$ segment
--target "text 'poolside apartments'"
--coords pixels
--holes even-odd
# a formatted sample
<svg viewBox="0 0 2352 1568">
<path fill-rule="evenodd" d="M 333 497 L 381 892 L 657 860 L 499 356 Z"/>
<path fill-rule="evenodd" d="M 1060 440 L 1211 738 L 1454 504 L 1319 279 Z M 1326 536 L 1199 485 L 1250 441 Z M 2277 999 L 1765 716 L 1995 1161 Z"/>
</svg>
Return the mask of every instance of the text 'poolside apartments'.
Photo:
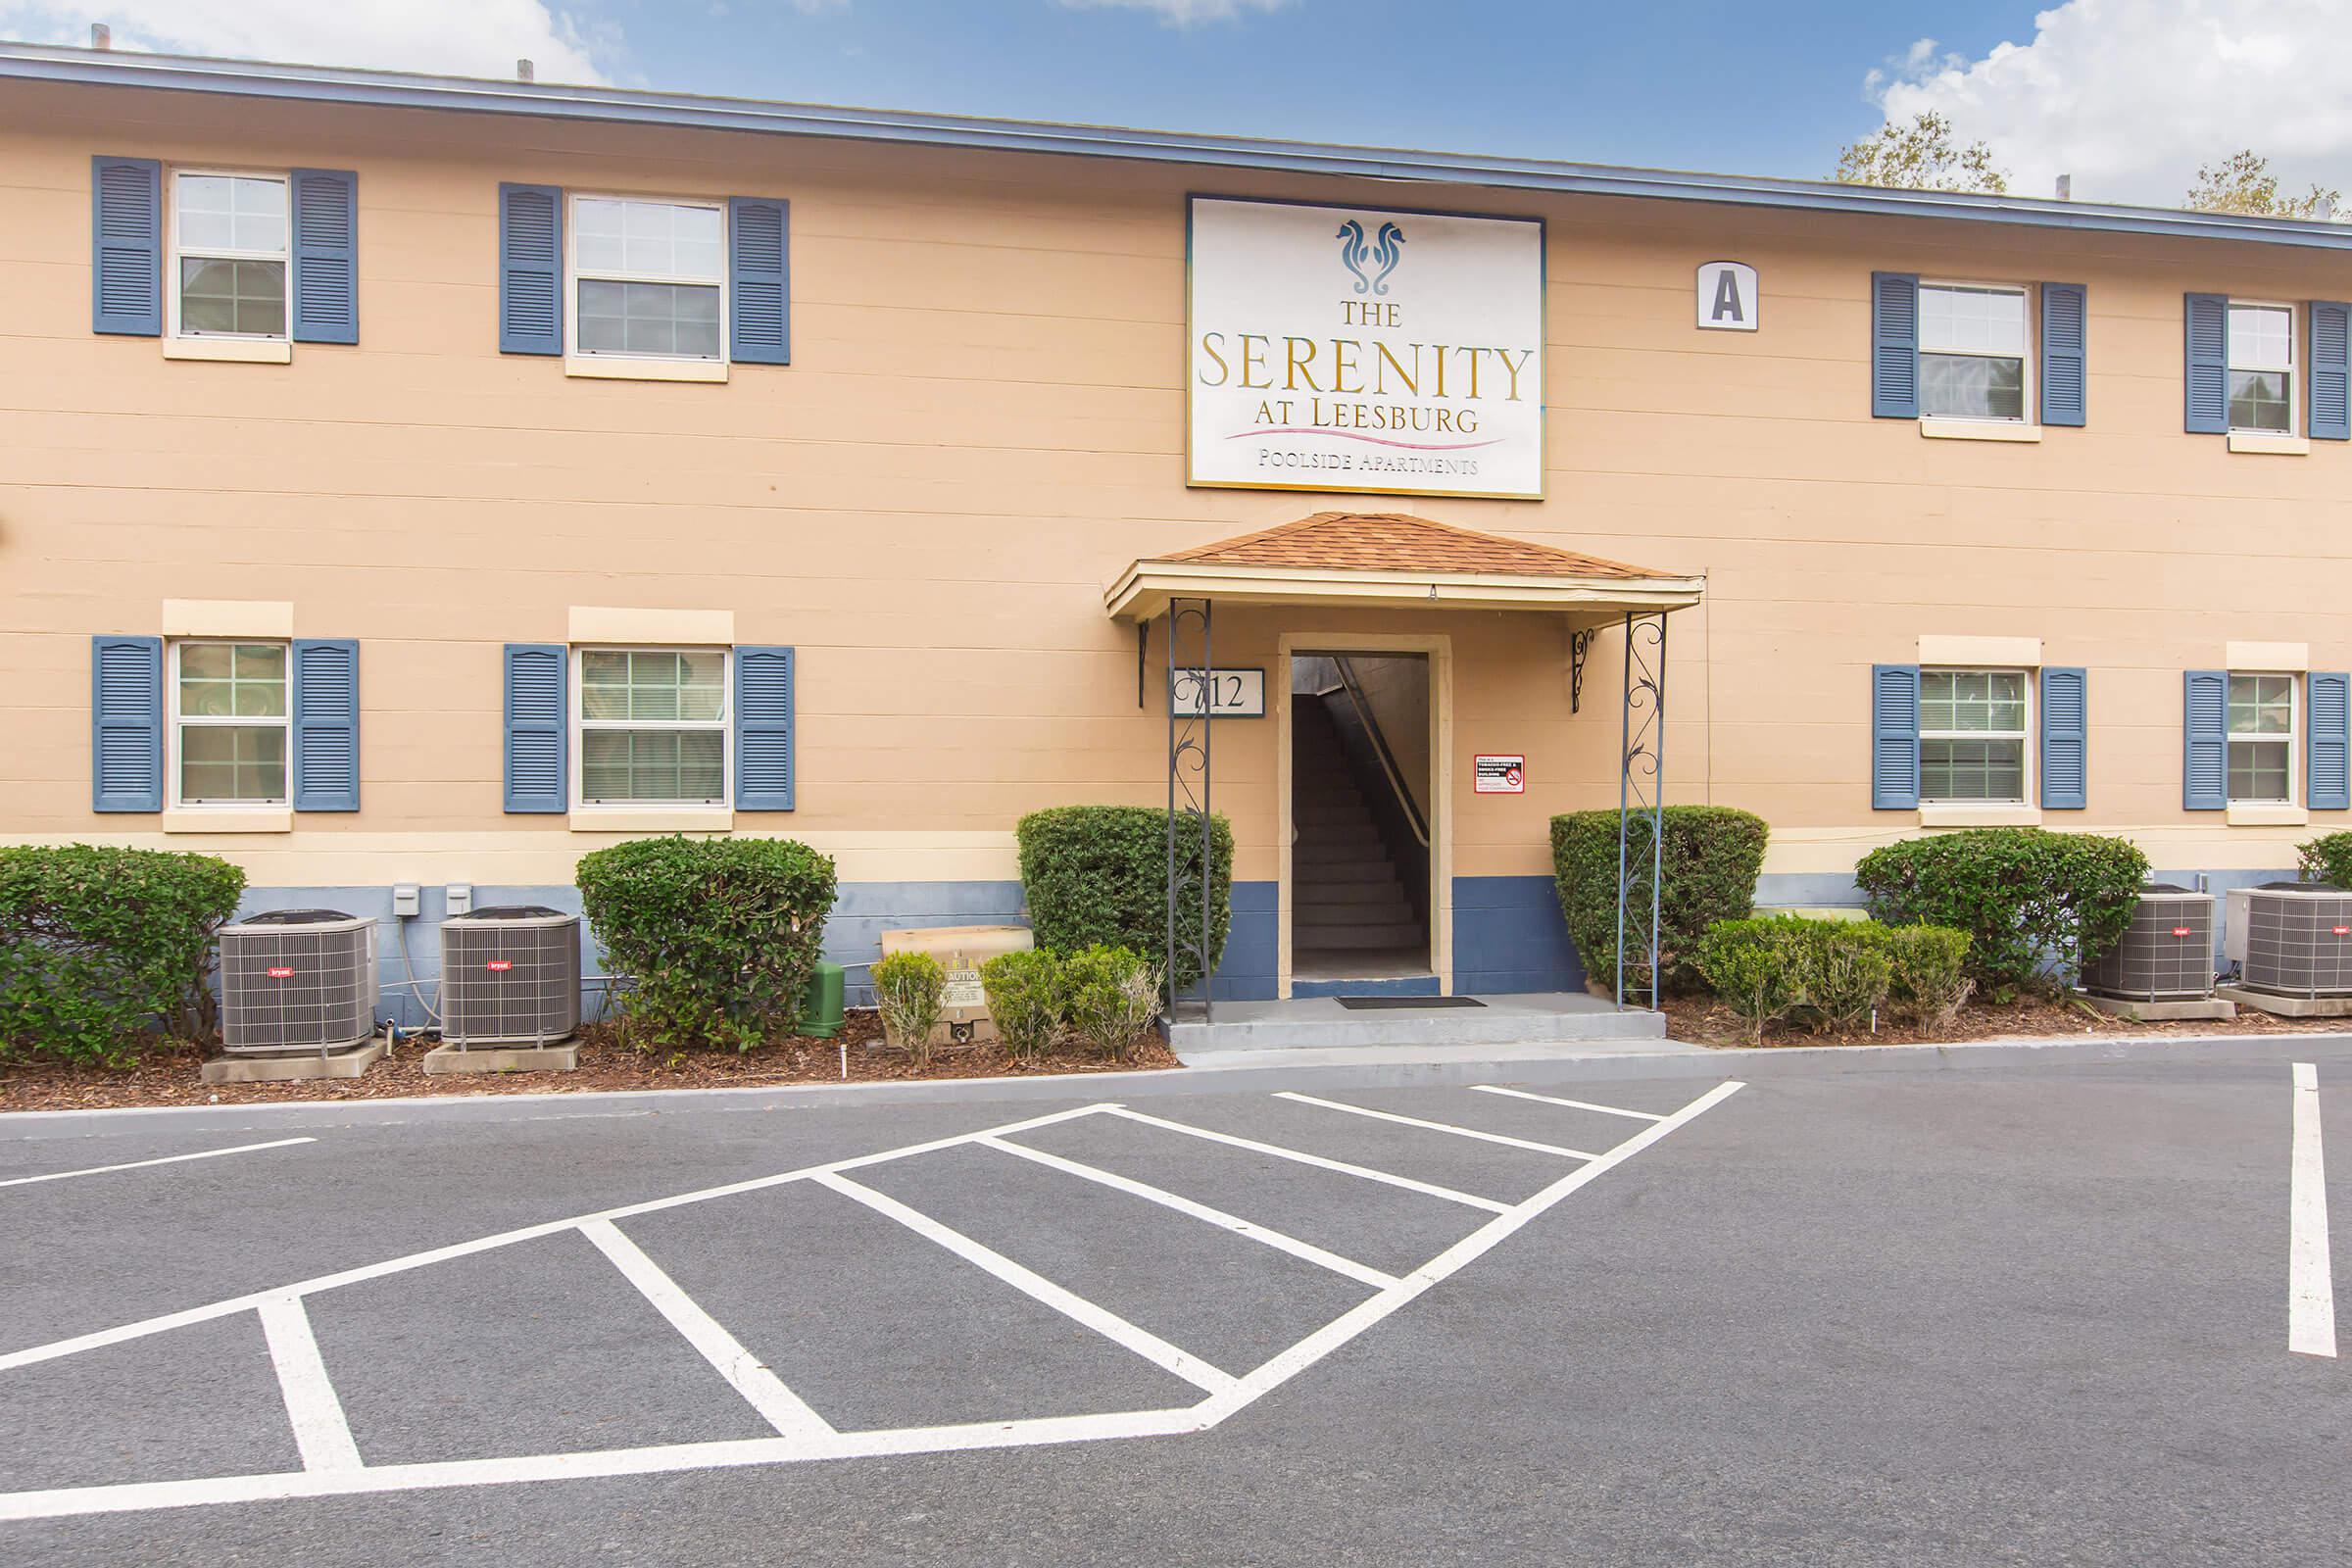
<svg viewBox="0 0 2352 1568">
<path fill-rule="evenodd" d="M 1171 710 L 1213 705 L 1210 789 L 1238 837 L 1234 922 L 1218 994 L 1256 999 L 1352 985 L 1502 994 L 1581 985 L 1548 876 L 1547 818 L 1620 800 L 1628 628 L 1663 647 L 1665 799 L 1745 807 L 1771 822 L 1765 904 L 1850 905 L 1856 858 L 1939 825 L 2039 823 L 2131 835 L 2169 878 L 2266 879 L 2348 807 L 2345 563 L 2352 526 L 2352 232 L 2324 223 L 8 45 L 0 48 L 0 162 L 10 172 L 0 309 L 14 371 L 0 428 L 1 830 L 12 840 L 203 849 L 248 868 L 251 907 L 326 905 L 391 920 L 394 884 L 421 884 L 427 928 L 455 883 L 481 902 L 576 906 L 571 867 L 585 849 L 666 830 L 797 836 L 839 859 L 833 956 L 864 961 L 884 927 L 1018 919 L 1013 822 L 1045 805 L 1169 799 Z M 397 928 L 424 974 L 431 932 Z"/>
</svg>

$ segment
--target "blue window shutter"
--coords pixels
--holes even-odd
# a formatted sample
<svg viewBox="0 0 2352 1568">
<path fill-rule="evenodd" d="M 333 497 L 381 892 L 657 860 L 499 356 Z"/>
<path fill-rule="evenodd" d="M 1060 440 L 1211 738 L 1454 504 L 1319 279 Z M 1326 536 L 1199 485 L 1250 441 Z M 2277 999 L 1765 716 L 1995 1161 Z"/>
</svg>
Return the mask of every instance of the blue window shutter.
<svg viewBox="0 0 2352 1568">
<path fill-rule="evenodd" d="M 2040 287 L 2042 319 L 2041 346 L 2041 422 L 2050 425 L 2082 427 L 2086 420 L 2086 287 L 2081 284 L 2045 283 Z"/>
<path fill-rule="evenodd" d="M 356 262 L 356 172 L 296 168 L 291 173 L 291 337 L 300 342 L 354 344 L 358 342 Z"/>
<path fill-rule="evenodd" d="M 2227 808 L 2227 746 L 2228 671 L 2190 669 L 2184 676 L 2183 739 L 2184 743 L 2183 808 L 2193 810 L 2221 810 Z"/>
<path fill-rule="evenodd" d="M 736 197 L 729 204 L 730 272 L 730 358 L 737 363 L 785 365 L 790 362 L 789 202 L 774 199 Z"/>
<path fill-rule="evenodd" d="M 2341 672 L 2312 672 L 2308 678 L 2308 743 L 2306 788 L 2308 807 L 2314 809 L 2352 809 L 2352 674 Z"/>
<path fill-rule="evenodd" d="M 2193 294 L 2184 295 L 2184 430 L 2193 433 L 2226 433 L 2228 428 L 2228 303 L 2225 295 Z"/>
<path fill-rule="evenodd" d="M 2085 809 L 2087 803 L 2086 758 L 2087 746 L 2086 670 L 2080 667 L 2045 667 L 2040 674 L 2041 721 L 2040 743 L 2041 806 L 2047 809 Z"/>
<path fill-rule="evenodd" d="M 107 157 L 93 157 L 92 260 L 93 329 L 95 333 L 157 336 L 162 332 L 162 207 L 160 163 L 153 160 Z"/>
<path fill-rule="evenodd" d="M 1915 664 L 1884 664 L 1872 666 L 1872 806 L 1874 809 L 1909 809 L 1918 807 L 1920 782 L 1920 667 Z"/>
<path fill-rule="evenodd" d="M 1872 324 L 1871 368 L 1872 413 L 1875 417 L 1915 418 L 1919 416 L 1918 384 L 1917 275 L 1876 271 L 1872 275 Z"/>
<path fill-rule="evenodd" d="M 2352 304 L 2320 301 L 2310 304 L 2310 373 L 2308 434 L 2314 439 L 2352 440 Z"/>
<path fill-rule="evenodd" d="M 292 806 L 297 811 L 357 811 L 360 807 L 360 766 L 359 644 L 351 639 L 296 639 L 292 645 Z"/>
<path fill-rule="evenodd" d="M 558 644 L 507 644 L 505 650 L 505 810 L 511 813 L 565 811 L 568 804 L 567 735 L 567 647 Z"/>
<path fill-rule="evenodd" d="M 745 810 L 794 810 L 796 775 L 794 738 L 796 651 L 790 647 L 741 647 L 735 650 L 736 808 Z"/>
<path fill-rule="evenodd" d="M 563 252 L 563 192 L 552 186 L 501 183 L 500 190 L 500 349 L 503 353 L 559 356 L 564 352 Z"/>
<path fill-rule="evenodd" d="M 157 812 L 163 809 L 163 643 L 157 636 L 102 636 L 92 638 L 92 762 L 93 809 L 100 812 Z"/>
</svg>

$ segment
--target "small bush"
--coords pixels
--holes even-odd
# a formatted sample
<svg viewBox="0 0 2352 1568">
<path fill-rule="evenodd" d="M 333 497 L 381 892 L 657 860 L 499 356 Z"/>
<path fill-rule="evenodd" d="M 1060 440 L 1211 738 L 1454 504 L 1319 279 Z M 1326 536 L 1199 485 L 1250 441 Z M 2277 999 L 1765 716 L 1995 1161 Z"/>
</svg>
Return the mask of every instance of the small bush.
<svg viewBox="0 0 2352 1568">
<path fill-rule="evenodd" d="M 1801 971 L 1791 956 L 1794 936 L 1789 921 L 1743 919 L 1716 922 L 1700 940 L 1691 962 L 1715 994 L 1747 1024 L 1747 1043 L 1760 1045 L 1764 1030 L 1805 1002 Z"/>
<path fill-rule="evenodd" d="M 1847 920 L 1788 921 L 1804 928 L 1795 950 L 1803 968 L 1801 982 L 1815 1028 L 1847 1033 L 1870 1026 L 1889 998 L 1894 970 L 1885 942 L 1886 928 Z"/>
<path fill-rule="evenodd" d="M 1002 1042 L 1016 1059 L 1031 1060 L 1050 1049 L 1062 1024 L 1062 967 L 1059 958 L 1050 951 L 1040 950 L 1001 954 L 981 965 L 981 980 L 990 1016 Z"/>
<path fill-rule="evenodd" d="M 1094 945 L 1123 947 L 1136 954 L 1160 955 L 1167 944 L 1168 823 L 1165 811 L 1149 808 L 1075 806 L 1037 811 L 1022 818 L 1017 827 L 1021 878 L 1038 946 L 1069 954 Z M 1200 963 L 1184 949 L 1184 931 L 1199 939 L 1202 855 L 1198 816 L 1177 823 L 1180 940 L 1174 987 L 1179 990 L 1200 979 Z M 1209 969 L 1215 970 L 1230 928 L 1233 838 L 1225 817 L 1211 817 Z"/>
<path fill-rule="evenodd" d="M 793 840 L 689 839 L 674 835 L 627 842 L 581 857 L 576 877 L 587 916 L 609 964 L 634 982 L 625 997 L 623 1024 L 642 1042 L 676 1049 L 722 1045 L 748 1052 L 779 1024 L 792 1028 L 821 949 L 824 922 L 835 899 L 836 873 L 832 859 Z"/>
<path fill-rule="evenodd" d="M 74 845 L 0 849 L 0 1054 L 18 1052 L 119 1067 L 136 1059 L 139 1037 L 159 1025 L 182 1039 L 205 1040 L 214 1032 L 214 1005 L 209 984 L 216 933 L 231 916 L 246 884 L 243 870 L 216 858 L 190 854 Z"/>
<path fill-rule="evenodd" d="M 1060 990 L 1063 1012 L 1072 1031 L 1094 1049 L 1119 1058 L 1155 1018 L 1159 1009 L 1161 975 L 1157 967 L 1140 955 L 1126 948 L 1096 946 L 1068 954 L 1061 961 L 1062 979 Z"/>
<path fill-rule="evenodd" d="M 940 1018 L 946 983 L 946 969 L 933 955 L 917 952 L 903 952 L 882 956 L 871 965 L 870 976 L 887 1038 L 909 1054 L 918 1067 L 927 1068 L 930 1062 L 930 1037 Z"/>
<path fill-rule="evenodd" d="M 2127 840 L 2032 828 L 1987 828 L 1944 833 L 1886 846 L 1863 858 L 1855 872 L 1876 919 L 1894 927 L 1925 923 L 1955 928 L 1970 935 L 1967 975 L 1983 985 L 2004 991 L 2041 983 L 2046 966 L 2053 966 L 2061 983 L 2075 983 L 2084 961 L 2108 950 L 2128 928 L 2149 867 L 2145 856 Z"/>
<path fill-rule="evenodd" d="M 2337 832 L 2313 839 L 2299 846 L 2301 879 L 2352 889 L 2352 832 Z"/>
<path fill-rule="evenodd" d="M 1715 922 L 1748 918 L 1768 835 L 1766 822 L 1751 813 L 1725 808 L 1671 805 L 1663 808 L 1662 884 L 1659 899 L 1659 945 L 1664 990 L 1689 990 L 1702 982 L 1695 958 L 1702 938 Z M 1615 981 L 1618 903 L 1619 811 L 1597 809 L 1553 817 L 1550 825 L 1557 892 L 1568 928 L 1589 978 L 1608 985 Z M 1647 990 L 1647 913 L 1651 900 L 1651 823 L 1648 813 L 1636 811 L 1627 823 L 1628 936 L 1640 925 L 1642 938 L 1628 943 L 1627 986 Z"/>
<path fill-rule="evenodd" d="M 1936 1030 L 1950 1026 L 1975 987 L 1966 973 L 1966 962 L 1971 941 L 1969 933 L 1939 925 L 1877 926 L 1891 967 L 1891 997 L 1920 1026 Z"/>
</svg>

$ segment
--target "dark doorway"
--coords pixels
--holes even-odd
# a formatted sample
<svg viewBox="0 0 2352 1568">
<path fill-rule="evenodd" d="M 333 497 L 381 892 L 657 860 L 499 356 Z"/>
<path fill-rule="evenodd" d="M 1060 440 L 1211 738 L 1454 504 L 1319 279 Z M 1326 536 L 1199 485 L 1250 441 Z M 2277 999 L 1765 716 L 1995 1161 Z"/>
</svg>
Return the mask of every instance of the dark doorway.
<svg viewBox="0 0 2352 1568">
<path fill-rule="evenodd" d="M 1294 655 L 1292 662 L 1292 970 L 1294 982 L 1396 980 L 1430 976 L 1430 660 L 1424 654 L 1336 652 Z"/>
</svg>

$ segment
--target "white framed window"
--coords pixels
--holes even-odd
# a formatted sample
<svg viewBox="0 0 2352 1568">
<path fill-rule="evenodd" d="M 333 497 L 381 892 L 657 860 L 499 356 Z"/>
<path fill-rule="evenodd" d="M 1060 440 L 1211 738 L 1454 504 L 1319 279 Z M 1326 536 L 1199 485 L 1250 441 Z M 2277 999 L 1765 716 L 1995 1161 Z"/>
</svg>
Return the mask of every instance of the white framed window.
<svg viewBox="0 0 2352 1568">
<path fill-rule="evenodd" d="M 585 648 L 574 650 L 575 730 L 574 800 L 581 807 L 721 806 L 731 797 L 730 652 L 722 648 Z"/>
<path fill-rule="evenodd" d="M 1923 281 L 1919 288 L 1920 413 L 1925 416 L 2027 422 L 2031 416 L 2033 391 L 2029 292 L 2021 286 Z"/>
<path fill-rule="evenodd" d="M 170 179 L 170 258 L 167 294 L 171 336 L 287 340 L 289 250 L 288 182 L 286 175 L 201 170 L 176 170 Z"/>
<path fill-rule="evenodd" d="M 170 767 L 175 804 L 188 807 L 286 807 L 289 803 L 288 777 L 290 691 L 288 643 L 280 641 L 189 641 L 171 644 Z"/>
<path fill-rule="evenodd" d="M 2293 804 L 2297 782 L 2296 744 L 2299 726 L 2299 676 L 2286 672 L 2231 672 L 2228 682 L 2227 800 L 2230 803 Z"/>
<path fill-rule="evenodd" d="M 1920 800 L 1928 804 L 2025 804 L 2029 799 L 2031 762 L 2030 716 L 2032 679 L 2025 669 L 1922 669 L 1921 673 Z"/>
<path fill-rule="evenodd" d="M 573 194 L 568 202 L 570 341 L 579 355 L 716 362 L 724 358 L 726 210 L 722 202 Z"/>
<path fill-rule="evenodd" d="M 2295 312 L 2292 306 L 2276 303 L 2231 300 L 2228 307 L 2228 420 L 2230 429 L 2289 434 L 2295 429 Z"/>
</svg>

